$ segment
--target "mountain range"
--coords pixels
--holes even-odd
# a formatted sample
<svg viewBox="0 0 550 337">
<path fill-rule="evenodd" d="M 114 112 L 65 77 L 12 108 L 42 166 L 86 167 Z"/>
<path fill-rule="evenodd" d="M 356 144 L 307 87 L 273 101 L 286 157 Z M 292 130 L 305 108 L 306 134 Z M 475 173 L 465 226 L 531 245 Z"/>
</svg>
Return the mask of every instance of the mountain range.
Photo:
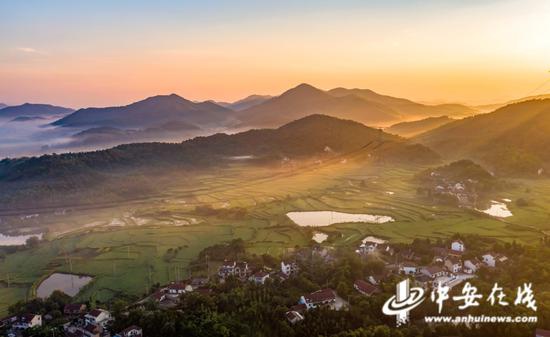
<svg viewBox="0 0 550 337">
<path fill-rule="evenodd" d="M 55 121 L 52 125 L 67 127 L 105 127 L 128 128 L 145 128 L 158 127 L 167 123 L 185 123 L 198 127 L 219 127 L 234 124 L 233 111 L 210 101 L 196 103 L 174 94 L 151 97 L 125 106 L 100 108 L 88 108 L 80 109 L 62 119 Z"/>
<path fill-rule="evenodd" d="M 397 122 L 447 114 L 459 116 L 473 115 L 477 112 L 473 109 L 459 104 L 451 104 L 430 106 L 417 103 L 405 99 L 382 95 L 367 89 L 350 89 L 340 88 L 324 91 L 307 84 L 301 84 L 277 96 L 251 107 L 238 112 L 237 116 L 244 126 L 261 127 L 270 127 L 283 124 L 296 119 L 312 114 L 324 114 L 341 118 L 351 119 L 372 126 L 379 126 L 390 125 Z"/>
<path fill-rule="evenodd" d="M 414 121 L 406 122 L 402 122 L 395 124 L 390 127 L 385 129 L 386 132 L 404 137 L 412 137 L 421 133 L 431 130 L 455 120 L 446 116 L 441 116 L 439 117 L 430 117 L 423 119 Z"/>
<path fill-rule="evenodd" d="M 271 127 L 284 124 L 311 114 L 324 114 L 336 117 L 354 120 L 369 125 L 378 125 L 400 120 L 399 114 L 395 111 L 377 103 L 367 101 L 355 95 L 348 95 L 341 97 L 337 97 L 307 84 L 301 84 L 279 95 L 260 104 L 238 112 L 237 115 L 243 126 L 260 127 Z"/>
<path fill-rule="evenodd" d="M 329 94 L 337 97 L 341 97 L 349 95 L 355 95 L 367 101 L 377 103 L 389 107 L 408 120 L 422 118 L 446 115 L 460 117 L 470 116 L 475 114 L 478 112 L 473 108 L 459 104 L 449 104 L 427 105 L 414 102 L 407 99 L 394 97 L 380 94 L 368 89 L 354 89 L 336 88 L 328 91 Z"/>
<path fill-rule="evenodd" d="M 405 99 L 382 95 L 366 89 L 348 89 L 340 88 L 324 91 L 307 84 L 301 84 L 275 97 L 263 95 L 252 95 L 232 103 L 217 103 L 213 101 L 193 102 L 174 94 L 156 96 L 121 107 L 92 108 L 81 109 L 52 124 L 57 126 L 84 127 L 148 128 L 171 122 L 184 122 L 201 128 L 237 126 L 244 127 L 275 127 L 312 114 L 324 114 L 340 118 L 351 119 L 372 126 L 390 125 L 396 122 L 441 115 L 464 116 L 473 114 L 477 111 L 465 106 L 448 104 L 431 106 L 420 104 Z"/>
<path fill-rule="evenodd" d="M 0 109 L 2 109 L 8 106 L 9 105 L 3 104 L 5 103 L 0 103 Z"/>
<path fill-rule="evenodd" d="M 489 167 L 493 172 L 504 175 L 532 176 L 546 174 L 550 169 L 549 163 L 550 159 L 550 116 L 550 99 L 537 99 L 508 105 L 486 114 L 482 114 L 454 121 L 427 132 L 414 137 L 413 140 L 428 146 L 447 158 L 467 158 L 478 160 Z"/>
<path fill-rule="evenodd" d="M 11 118 L 9 119 L 20 117 L 44 117 L 61 115 L 65 115 L 70 113 L 74 111 L 73 109 L 50 105 L 48 104 L 38 104 L 26 103 L 21 105 L 4 107 L 5 108 L 0 109 L 0 118 Z"/>
</svg>

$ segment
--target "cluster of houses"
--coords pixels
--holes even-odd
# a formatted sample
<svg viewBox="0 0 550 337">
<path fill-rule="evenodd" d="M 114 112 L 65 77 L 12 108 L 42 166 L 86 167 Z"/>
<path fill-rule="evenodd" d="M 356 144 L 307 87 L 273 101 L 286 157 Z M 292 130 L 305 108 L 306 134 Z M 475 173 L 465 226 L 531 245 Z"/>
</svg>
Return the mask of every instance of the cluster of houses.
<svg viewBox="0 0 550 337">
<path fill-rule="evenodd" d="M 418 266 L 412 262 L 402 264 L 400 268 L 401 273 L 414 276 L 415 283 L 419 286 L 426 288 L 435 287 L 439 284 L 445 286 L 452 288 L 466 280 L 474 277 L 481 267 L 494 268 L 508 260 L 504 255 L 489 252 L 481 256 L 481 259 L 477 258 L 464 259 L 463 256 L 466 251 L 464 243 L 460 240 L 452 240 L 450 249 L 434 247 L 434 257 L 432 263 L 426 266 Z"/>
<path fill-rule="evenodd" d="M 217 274 L 220 282 L 224 283 L 227 278 L 232 277 L 244 282 L 248 281 L 260 285 L 266 284 L 267 280 L 277 278 L 283 281 L 298 271 L 298 266 L 296 262 L 288 262 L 282 261 L 280 270 L 273 270 L 267 267 L 257 268 L 251 266 L 248 262 L 244 261 L 225 260 L 220 266 Z M 168 308 L 175 306 L 179 297 L 184 294 L 192 292 L 196 292 L 206 295 L 212 294 L 212 289 L 208 287 L 209 279 L 205 277 L 194 277 L 187 280 L 173 282 L 161 287 L 148 297 L 141 302 L 151 299 L 161 305 L 161 307 Z"/>
<path fill-rule="evenodd" d="M 461 240 L 452 240 L 450 249 L 444 249 L 438 248 L 434 249 L 435 255 L 432 264 L 417 269 L 415 280 L 420 286 L 426 287 L 433 287 L 440 284 L 451 288 L 461 283 L 465 280 L 475 277 L 475 275 L 482 267 L 491 268 L 497 267 L 507 262 L 508 258 L 504 255 L 491 252 L 482 255 L 481 258 L 476 257 L 468 259 L 462 258 L 467 249 Z"/>
<path fill-rule="evenodd" d="M 269 279 L 277 279 L 284 281 L 299 272 L 298 262 L 292 261 L 281 261 L 280 270 L 271 270 L 265 267 L 255 270 L 247 262 L 241 261 L 224 261 L 218 270 L 218 275 L 221 282 L 224 282 L 227 277 L 234 277 L 243 281 L 249 281 L 262 286 Z M 290 323 L 294 324 L 304 319 L 304 312 L 321 306 L 326 306 L 335 309 L 336 307 L 337 293 L 333 290 L 328 288 L 319 290 L 315 292 L 301 296 L 297 305 L 293 306 L 285 314 L 287 319 Z M 324 258 L 329 258 L 328 250 L 318 247 L 310 252 Z M 300 253 L 296 255 L 300 258 Z"/>
<path fill-rule="evenodd" d="M 112 321 L 112 317 L 109 311 L 101 309 L 93 309 L 86 313 L 86 306 L 81 304 L 70 304 L 64 309 L 64 313 L 70 313 L 71 321 L 63 325 L 63 329 L 65 332 L 66 337 L 97 337 L 110 336 L 108 329 L 108 324 Z"/>
<path fill-rule="evenodd" d="M 291 275 L 298 271 L 298 266 L 296 262 L 288 262 L 282 261 L 281 264 L 280 271 L 269 269 L 271 268 L 264 267 L 256 269 L 252 267 L 250 267 L 248 263 L 243 261 L 226 261 L 223 262 L 218 271 L 218 275 L 222 283 L 227 277 L 234 277 L 244 281 L 248 280 L 257 284 L 264 284 L 268 279 L 277 277 L 281 280 L 286 280 Z"/>
<path fill-rule="evenodd" d="M 482 266 L 489 268 L 494 268 L 507 262 L 508 258 L 501 254 L 490 252 L 484 254 L 478 258 L 474 258 L 464 259 L 466 248 L 462 240 L 457 239 L 452 241 L 449 248 L 437 247 L 433 247 L 433 260 L 427 265 L 418 265 L 420 258 L 411 250 L 400 253 L 399 258 L 403 260 L 395 265 L 387 263 L 387 267 L 394 267 L 394 271 L 402 275 L 409 275 L 414 278 L 416 285 L 427 289 L 438 285 L 447 286 L 451 288 L 470 278 L 473 278 Z M 368 237 L 364 239 L 356 252 L 360 255 L 365 256 L 377 253 L 394 257 L 394 250 L 386 241 L 372 237 Z M 378 285 L 380 280 L 374 275 L 369 278 L 369 283 L 374 286 Z"/>
<path fill-rule="evenodd" d="M 454 181 L 447 178 L 436 172 L 431 172 L 430 175 L 433 181 L 433 188 L 431 192 L 432 196 L 440 196 L 449 197 L 457 200 L 458 204 L 464 206 L 472 206 L 476 204 L 478 196 L 475 190 L 475 187 L 478 182 L 472 179 L 468 179 L 464 181 Z"/>
<path fill-rule="evenodd" d="M 209 279 L 205 277 L 195 277 L 185 280 L 172 282 L 159 288 L 149 297 L 141 301 L 142 302 L 152 300 L 158 303 L 165 308 L 169 308 L 175 306 L 180 296 L 187 293 L 194 292 L 200 293 L 204 295 L 208 295 L 212 293 L 212 289 L 207 286 Z"/>
<path fill-rule="evenodd" d="M 224 282 L 227 277 L 234 277 L 243 281 L 247 281 L 262 285 L 269 279 L 276 279 L 284 281 L 291 277 L 299 272 L 299 267 L 297 261 L 282 261 L 280 265 L 280 270 L 274 270 L 264 267 L 257 269 L 250 266 L 247 262 L 241 261 L 224 261 L 218 270 L 218 275 L 220 282 Z M 328 307 L 335 310 L 339 310 L 347 305 L 347 302 L 338 297 L 337 293 L 330 288 L 326 288 L 307 294 L 301 296 L 297 304 L 291 307 L 285 314 L 288 321 L 293 324 L 303 320 L 305 311 L 321 307 Z M 296 259 L 304 259 L 314 256 L 328 263 L 334 260 L 331 250 L 325 247 L 318 246 L 311 249 L 305 249 L 296 253 Z M 364 290 L 366 295 L 372 291 L 360 285 L 360 291 Z"/>
<path fill-rule="evenodd" d="M 407 275 L 413 278 L 416 285 L 426 289 L 439 285 L 453 287 L 474 276 L 481 267 L 494 268 L 507 262 L 507 257 L 501 254 L 489 252 L 477 258 L 464 259 L 466 248 L 461 240 L 453 240 L 448 248 L 433 247 L 433 259 L 428 265 L 418 266 L 420 259 L 411 249 L 396 254 L 394 248 L 384 240 L 370 236 L 362 241 L 356 252 L 362 256 L 377 254 L 387 256 L 381 261 L 395 259 L 400 261 L 393 264 L 385 262 L 384 272 L 378 275 L 371 275 L 365 280 L 356 280 L 352 286 L 357 292 L 365 296 L 372 296 L 381 292 L 380 283 L 392 274 Z M 70 321 L 62 326 L 66 337 L 142 337 L 142 329 L 134 325 L 112 336 L 108 329 L 109 324 L 113 319 L 107 310 L 99 309 L 87 310 L 86 304 L 67 304 L 64 309 L 64 314 Z M 255 268 L 245 261 L 226 260 L 220 266 L 217 274 L 221 283 L 230 277 L 262 285 L 270 279 L 286 280 L 299 272 L 298 262 L 292 261 L 282 261 L 279 270 L 264 267 Z M 302 321 L 306 311 L 320 307 L 327 307 L 334 310 L 346 308 L 348 304 L 333 289 L 325 288 L 300 296 L 299 300 L 285 314 L 287 320 L 292 324 Z M 204 277 L 195 277 L 182 281 L 172 282 L 160 288 L 143 301 L 151 299 L 168 308 L 177 304 L 178 298 L 184 294 L 195 292 L 208 295 L 214 291 L 208 287 L 209 279 Z M 9 328 L 8 336 L 15 337 L 22 335 L 20 331 L 43 325 L 42 315 L 26 314 L 0 320 L 0 327 Z M 314 255 L 329 263 L 335 258 L 328 247 L 317 246 L 312 249 L 296 252 L 295 259 L 305 259 Z"/>
<path fill-rule="evenodd" d="M 136 326 L 131 326 L 116 334 L 112 335 L 108 328 L 109 324 L 113 319 L 109 311 L 102 309 L 93 309 L 88 311 L 86 304 L 68 304 L 64 307 L 63 314 L 69 321 L 63 325 L 63 332 L 65 337 L 143 337 L 142 329 Z M 36 314 L 22 314 L 24 315 L 13 316 L 0 320 L 0 327 L 7 328 L 7 337 L 16 337 L 21 336 L 24 330 L 43 326 L 43 319 L 42 315 Z"/>
</svg>

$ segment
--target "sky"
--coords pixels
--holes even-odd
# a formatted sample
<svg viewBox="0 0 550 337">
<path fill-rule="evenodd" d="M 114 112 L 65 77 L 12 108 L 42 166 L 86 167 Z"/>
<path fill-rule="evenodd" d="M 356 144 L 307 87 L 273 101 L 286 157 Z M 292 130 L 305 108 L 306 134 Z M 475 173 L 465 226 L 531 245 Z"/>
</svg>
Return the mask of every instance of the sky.
<svg viewBox="0 0 550 337">
<path fill-rule="evenodd" d="M 15 104 L 27 102 L 48 103 L 72 107 L 123 105 L 152 95 L 174 93 L 193 100 L 233 101 L 251 94 L 278 94 L 303 82 L 325 89 L 348 87 L 368 88 L 381 93 L 429 103 L 456 102 L 471 104 L 487 104 L 550 91 L 550 0 L 449 0 L 423 1 L 411 0 L 257 1 L 93 0 L 84 1 L 64 0 L 0 0 L 0 102 Z"/>
</svg>

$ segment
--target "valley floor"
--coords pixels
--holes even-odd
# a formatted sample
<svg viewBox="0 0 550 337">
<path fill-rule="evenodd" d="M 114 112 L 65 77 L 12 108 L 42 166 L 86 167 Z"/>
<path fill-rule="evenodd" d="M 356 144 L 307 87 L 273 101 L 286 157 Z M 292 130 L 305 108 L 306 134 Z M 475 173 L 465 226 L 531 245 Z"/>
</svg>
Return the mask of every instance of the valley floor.
<svg viewBox="0 0 550 337">
<path fill-rule="evenodd" d="M 396 242 L 409 242 L 416 238 L 447 237 L 456 233 L 469 233 L 528 244 L 537 244 L 545 232 L 550 231 L 550 180 L 518 180 L 510 190 L 494 196 L 495 200 L 510 199 L 509 207 L 514 216 L 502 220 L 468 209 L 434 204 L 417 195 L 412 176 L 426 167 L 394 168 L 343 160 L 338 160 L 305 168 L 252 168 L 237 164 L 220 172 L 207 172 L 184 183 L 174 182 L 173 187 L 161 195 L 142 200 L 93 208 L 74 208 L 28 218 L 21 214 L 1 215 L 0 226 L 8 228 L 26 225 L 27 229 L 48 228 L 44 241 L 34 248 L 21 249 L 0 259 L 0 315 L 6 314 L 9 304 L 35 295 L 39 282 L 54 271 L 69 272 L 94 276 L 94 280 L 76 296 L 80 299 L 94 298 L 104 301 L 123 294 L 138 298 L 154 283 L 163 284 L 189 275 L 189 263 L 197 258 L 199 252 L 206 247 L 236 238 L 243 238 L 249 253 L 281 255 L 297 246 L 309 245 L 314 232 L 320 231 L 329 235 L 326 245 L 355 247 L 368 234 Z M 286 216 L 286 212 L 324 210 L 392 216 L 396 221 L 382 224 L 348 223 L 319 228 L 299 227 Z M 518 208 L 514 201 L 520 198 L 528 200 L 528 206 Z M 200 206 L 211 206 L 206 213 Z"/>
</svg>

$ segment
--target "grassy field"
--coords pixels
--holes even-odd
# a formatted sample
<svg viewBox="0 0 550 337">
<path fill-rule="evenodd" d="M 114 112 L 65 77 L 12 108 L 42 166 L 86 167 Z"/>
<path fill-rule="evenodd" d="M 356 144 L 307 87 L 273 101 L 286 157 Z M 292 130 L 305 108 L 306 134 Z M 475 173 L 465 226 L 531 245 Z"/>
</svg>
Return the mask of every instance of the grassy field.
<svg viewBox="0 0 550 337">
<path fill-rule="evenodd" d="M 392 216 L 396 221 L 384 224 L 338 224 L 316 229 L 327 233 L 337 234 L 330 244 L 354 247 L 365 235 L 374 235 L 388 239 L 393 242 L 408 242 L 417 237 L 444 237 L 457 233 L 473 233 L 509 241 L 515 240 L 527 244 L 536 244 L 544 231 L 550 231 L 550 181 L 542 180 L 533 181 L 523 180 L 513 181 L 515 187 L 493 198 L 526 199 L 529 205 L 521 208 L 510 202 L 510 208 L 514 215 L 504 221 L 470 210 L 453 207 L 433 205 L 417 196 L 411 177 L 422 168 L 414 167 L 403 169 L 370 166 L 350 160 L 345 163 L 335 162 L 308 168 L 247 168 L 237 165 L 221 172 L 213 172 L 195 177 L 191 183 L 181 184 L 174 182 L 174 186 L 161 195 L 143 201 L 85 209 L 74 209 L 61 213 L 44 215 L 25 225 L 48 227 L 47 241 L 34 248 L 8 255 L 0 264 L 0 315 L 5 314 L 8 304 L 33 295 L 40 280 L 54 271 L 81 273 L 94 276 L 94 281 L 78 295 L 78 299 L 87 299 L 93 295 L 102 302 L 122 293 L 140 297 L 152 283 L 163 283 L 188 276 L 188 264 L 207 246 L 237 238 L 243 238 L 250 253 L 280 255 L 296 245 L 309 245 L 313 229 L 296 226 L 285 215 L 288 211 L 325 210 L 386 215 Z M 197 205 L 209 205 L 217 209 L 240 207 L 247 208 L 248 214 L 237 221 L 216 216 L 201 216 L 194 211 Z M 21 222 L 19 217 L 3 219 L 5 223 Z M 167 254 L 168 249 L 177 249 L 177 255 Z M 10 288 L 6 288 L 8 276 L 10 280 Z"/>
</svg>

